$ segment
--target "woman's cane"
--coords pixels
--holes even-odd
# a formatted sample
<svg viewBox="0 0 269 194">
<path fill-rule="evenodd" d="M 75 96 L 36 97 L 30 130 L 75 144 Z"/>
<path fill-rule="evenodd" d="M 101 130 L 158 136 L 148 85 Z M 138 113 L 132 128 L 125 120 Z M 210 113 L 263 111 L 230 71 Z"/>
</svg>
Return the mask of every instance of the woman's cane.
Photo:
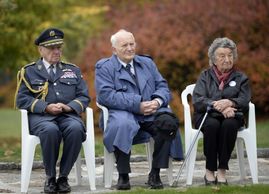
<svg viewBox="0 0 269 194">
<path fill-rule="evenodd" d="M 185 159 L 182 164 L 177 175 L 177 176 L 172 185 L 172 187 L 177 187 L 178 182 L 181 174 L 185 165 L 188 160 L 194 146 L 197 140 L 199 135 L 204 122 L 208 114 L 208 113 L 212 106 L 208 106 L 207 109 L 207 110 L 198 129 L 198 131 L 190 146 L 188 151 L 185 157 Z"/>
</svg>

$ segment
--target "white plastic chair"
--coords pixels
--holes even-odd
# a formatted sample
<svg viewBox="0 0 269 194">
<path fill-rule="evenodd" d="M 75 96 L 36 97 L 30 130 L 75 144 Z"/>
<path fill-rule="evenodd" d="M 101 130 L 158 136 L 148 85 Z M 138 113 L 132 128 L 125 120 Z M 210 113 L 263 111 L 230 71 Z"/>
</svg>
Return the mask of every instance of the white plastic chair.
<svg viewBox="0 0 269 194">
<path fill-rule="evenodd" d="M 104 145 L 104 174 L 103 172 L 104 180 L 104 187 L 107 188 L 111 188 L 112 184 L 113 173 L 115 166 L 115 157 L 113 153 L 109 153 L 105 147 Z M 149 143 L 145 143 L 146 151 L 148 160 L 149 170 L 150 172 L 152 165 L 152 156 L 154 148 L 154 141 L 151 137 Z M 96 103 L 99 108 L 102 109 L 103 115 L 104 130 L 106 130 L 109 113 L 108 114 L 108 109 L 104 106 L 103 106 L 98 103 Z M 169 158 L 169 168 L 165 171 L 167 171 L 168 181 L 170 186 L 172 185 L 173 181 L 173 167 L 172 160 L 173 159 Z"/>
<path fill-rule="evenodd" d="M 21 193 L 27 193 L 29 185 L 32 168 L 34 157 L 35 150 L 36 146 L 40 143 L 40 139 L 36 136 L 29 133 L 28 115 L 26 110 L 21 110 L 21 141 L 22 139 L 21 146 Z M 82 143 L 83 146 L 86 163 L 88 173 L 88 177 L 91 190 L 96 190 L 95 177 L 95 150 L 94 131 L 93 112 L 91 108 L 87 107 L 86 110 L 86 127 L 87 133 L 86 131 L 87 136 L 86 140 Z M 75 164 L 74 163 L 76 178 L 76 182 L 79 186 L 81 183 L 81 158 L 80 153 Z"/>
<path fill-rule="evenodd" d="M 244 141 L 246 149 L 252 180 L 254 184 L 258 183 L 257 151 L 256 136 L 256 125 L 255 112 L 255 108 L 254 104 L 250 102 L 249 105 L 248 123 L 247 128 L 241 129 L 243 130 L 238 131 L 236 143 L 236 147 L 241 180 L 246 178 L 246 174 L 244 164 L 244 147 L 243 143 Z M 188 95 L 192 95 L 194 90 L 195 84 L 187 86 L 181 94 L 182 103 L 184 107 L 184 115 L 185 137 L 185 153 L 190 148 L 191 143 L 198 132 L 197 129 L 192 128 L 192 123 L 190 106 L 187 99 Z M 195 144 L 188 160 L 186 164 L 186 185 L 192 185 L 192 181 L 193 175 L 196 156 L 197 150 L 197 146 L 199 139 L 203 138 L 203 133 L 200 133 Z"/>
</svg>

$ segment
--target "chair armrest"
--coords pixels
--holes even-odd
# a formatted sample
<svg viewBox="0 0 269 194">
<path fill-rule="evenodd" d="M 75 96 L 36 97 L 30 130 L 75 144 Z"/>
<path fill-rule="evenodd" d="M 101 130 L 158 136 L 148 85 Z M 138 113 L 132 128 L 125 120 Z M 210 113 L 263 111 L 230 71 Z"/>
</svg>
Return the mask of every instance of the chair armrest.
<svg viewBox="0 0 269 194">
<path fill-rule="evenodd" d="M 108 110 L 105 106 L 101 105 L 97 102 L 96 101 L 97 106 L 102 110 L 103 114 L 103 120 L 104 126 L 104 130 L 106 130 L 108 118 L 108 113 L 109 115 Z"/>
</svg>

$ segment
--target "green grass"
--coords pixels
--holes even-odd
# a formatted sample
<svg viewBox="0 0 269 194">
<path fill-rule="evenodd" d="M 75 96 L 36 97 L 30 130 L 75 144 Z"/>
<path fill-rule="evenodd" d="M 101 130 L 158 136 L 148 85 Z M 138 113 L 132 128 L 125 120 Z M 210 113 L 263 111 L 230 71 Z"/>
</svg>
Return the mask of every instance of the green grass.
<svg viewBox="0 0 269 194">
<path fill-rule="evenodd" d="M 20 113 L 18 110 L 6 109 L 0 109 L 0 124 L 1 122 L 0 129 L 0 162 L 19 162 L 21 157 L 20 144 L 21 133 L 20 124 Z M 258 148 L 269 148 L 269 143 L 268 139 L 269 135 L 269 119 L 263 120 L 257 120 L 257 144 Z M 100 134 L 95 136 L 95 151 L 97 157 L 103 156 L 103 150 L 102 135 Z M 132 154 L 145 154 L 145 146 L 142 144 L 138 145 L 134 145 L 132 150 Z M 35 160 L 41 160 L 40 144 L 36 149 Z M 199 152 L 203 151 L 202 150 L 202 141 L 199 141 Z M 184 141 L 184 135 L 182 132 L 182 141 Z M 184 142 L 183 145 L 184 147 Z"/>
<path fill-rule="evenodd" d="M 5 137 L 16 137 L 14 138 L 20 137 L 21 133 L 20 128 L 20 113 L 18 110 L 10 109 L 0 109 L 0 124 L 1 122 L 0 129 L 0 137 L 1 139 Z"/>
<path fill-rule="evenodd" d="M 268 148 L 269 146 L 269 142 L 268 138 L 269 136 L 269 119 L 266 120 L 258 121 L 257 122 L 257 132 L 256 130 L 257 136 L 257 144 L 258 148 Z"/>
<path fill-rule="evenodd" d="M 171 189 L 157 190 L 151 190 L 139 188 L 135 189 L 133 189 L 130 191 L 122 191 L 119 193 L 124 194 L 141 194 L 139 193 L 148 194 L 176 194 L 180 193 L 197 194 L 215 194 L 213 193 L 223 194 L 267 194 L 269 189 L 269 185 L 266 185 L 260 184 L 258 185 L 252 185 L 232 186 L 212 187 L 206 187 L 202 186 L 200 187 L 180 188 Z"/>
</svg>

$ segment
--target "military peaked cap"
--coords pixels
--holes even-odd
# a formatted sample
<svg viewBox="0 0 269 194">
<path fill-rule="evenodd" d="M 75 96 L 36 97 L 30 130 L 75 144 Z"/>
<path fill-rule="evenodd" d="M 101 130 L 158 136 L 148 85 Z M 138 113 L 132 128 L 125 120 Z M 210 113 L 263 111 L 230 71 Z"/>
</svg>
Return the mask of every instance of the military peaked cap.
<svg viewBox="0 0 269 194">
<path fill-rule="evenodd" d="M 45 46 L 59 45 L 63 44 L 64 32 L 56 28 L 49 28 L 45 30 L 44 30 L 35 41 L 35 45 L 41 46 Z"/>
</svg>

